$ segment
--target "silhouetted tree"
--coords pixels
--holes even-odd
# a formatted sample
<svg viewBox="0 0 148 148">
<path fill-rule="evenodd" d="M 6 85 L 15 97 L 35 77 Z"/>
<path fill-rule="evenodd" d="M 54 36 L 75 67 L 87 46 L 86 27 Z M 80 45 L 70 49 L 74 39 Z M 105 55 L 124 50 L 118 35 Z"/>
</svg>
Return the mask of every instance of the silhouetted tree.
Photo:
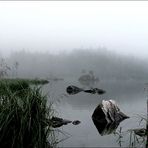
<svg viewBox="0 0 148 148">
<path fill-rule="evenodd" d="M 7 64 L 3 58 L 0 60 L 0 78 L 4 78 L 2 77 L 8 76 L 8 71 L 12 69 L 7 65 Z"/>
</svg>

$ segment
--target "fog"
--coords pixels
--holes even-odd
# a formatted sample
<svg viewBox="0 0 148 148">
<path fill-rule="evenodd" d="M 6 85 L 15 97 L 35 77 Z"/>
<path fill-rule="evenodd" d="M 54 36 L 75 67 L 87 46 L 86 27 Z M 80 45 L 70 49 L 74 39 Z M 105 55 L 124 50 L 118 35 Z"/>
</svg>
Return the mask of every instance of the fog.
<svg viewBox="0 0 148 148">
<path fill-rule="evenodd" d="M 103 81 L 108 80 L 112 81 L 117 80 L 123 80 L 146 81 L 148 73 L 147 61 L 148 49 L 148 44 L 147 40 L 148 36 L 148 22 L 147 18 L 148 14 L 148 2 L 130 2 L 124 1 L 120 2 L 110 1 L 101 2 L 103 1 L 83 2 L 65 2 L 67 1 L 59 2 L 47 1 L 41 2 L 35 1 L 37 2 L 21 2 L 15 1 L 17 2 L 0 2 L 0 34 L 0 57 L 5 58 L 6 62 L 11 69 L 8 73 L 8 77 L 15 77 L 15 63 L 18 62 L 17 77 L 34 78 L 49 78 L 54 77 L 70 79 L 77 79 L 82 75 L 82 71 L 87 71 L 85 72 L 93 71 L 96 76 Z"/>
<path fill-rule="evenodd" d="M 53 77 L 68 79 L 72 79 L 77 80 L 82 74 L 84 70 L 87 74 L 90 70 L 94 72 L 95 76 L 104 81 L 109 80 L 107 81 L 121 80 L 142 81 L 146 81 L 148 77 L 148 65 L 146 61 L 130 56 L 125 56 L 115 53 L 103 48 L 100 48 L 95 50 L 85 49 L 74 50 L 70 53 L 56 54 L 55 55 L 47 53 L 34 53 L 28 52 L 24 50 L 12 53 L 10 56 L 5 59 L 7 64 L 8 64 L 11 69 L 8 73 L 9 78 L 10 77 L 14 77 L 14 65 L 17 61 L 19 63 L 17 71 L 17 77 L 34 78 L 55 78 Z"/>
<path fill-rule="evenodd" d="M 148 2 L 144 1 L 139 1 L 133 2 L 123 1 L 117 2 L 119 1 L 92 1 L 94 2 L 87 1 L 83 2 L 73 1 L 67 2 L 69 1 L 59 1 L 55 2 L 51 1 L 34 1 L 36 2 L 20 1 L 22 2 L 17 1 L 13 2 L 9 1 L 5 2 L 0 2 L 0 53 L 4 56 L 8 56 L 14 51 L 19 51 L 24 49 L 30 52 L 47 52 L 55 54 L 65 52 L 69 52 L 73 49 L 83 49 L 105 47 L 109 50 L 114 51 L 120 54 L 128 55 L 132 55 L 141 58 L 147 58 L 148 52 L 148 44 L 147 40 L 148 36 L 148 18 L 147 20 L 148 12 Z"/>
<path fill-rule="evenodd" d="M 83 147 L 87 146 L 94 147 L 106 147 L 108 146 L 117 147 L 116 141 L 110 135 L 106 136 L 99 136 L 91 120 L 91 116 L 95 108 L 103 99 L 107 100 L 112 99 L 116 101 L 124 112 L 131 117 L 120 126 L 125 129 L 133 129 L 137 122 L 133 117 L 136 114 L 146 113 L 146 92 L 144 88 L 148 82 L 148 18 L 148 1 L 59 1 L 0 1 L 0 79 L 5 78 L 36 78 L 49 80 L 48 84 L 42 86 L 42 90 L 47 94 L 48 99 L 48 103 L 53 102 L 53 106 L 55 110 L 55 116 L 74 121 L 76 119 L 81 121 L 80 126 L 63 126 L 61 131 L 66 131 L 72 137 L 65 140 L 60 140 L 57 136 L 59 143 L 59 147 Z M 106 93 L 101 95 L 95 94 L 90 94 L 82 91 L 74 95 L 66 94 L 66 89 L 70 84 L 85 89 L 96 88 L 105 89 Z M 85 79 L 82 83 L 79 78 L 87 74 L 91 77 L 87 85 Z"/>
<path fill-rule="evenodd" d="M 5 60 L 5 61 L 10 68 L 6 77 L 11 78 L 41 78 L 49 80 L 49 86 L 45 86 L 46 91 L 54 94 L 53 100 L 58 100 L 64 97 L 67 103 L 71 104 L 73 107 L 82 109 L 89 108 L 96 105 L 96 102 L 103 98 L 110 98 L 120 102 L 125 103 L 128 99 L 128 102 L 135 100 L 143 99 L 145 97 L 144 88 L 144 83 L 147 83 L 148 77 L 148 65 L 147 61 L 138 58 L 130 55 L 126 56 L 109 50 L 105 48 L 100 48 L 94 49 L 82 49 L 72 50 L 68 53 L 63 53 L 55 54 L 36 52 L 30 52 L 23 50 L 14 52 L 9 55 Z M 72 96 L 73 99 L 69 99 L 70 97 L 63 96 L 66 92 L 66 87 L 69 85 L 75 85 L 79 87 L 83 87 L 78 80 L 80 76 L 84 74 L 84 71 L 88 72 L 93 71 L 94 75 L 100 79 L 99 84 L 96 86 L 103 89 L 108 93 L 102 96 L 94 95 L 92 98 L 92 94 L 86 94 L 82 93 Z M 52 82 L 50 81 L 53 78 L 61 78 L 65 80 L 57 83 L 56 81 Z M 16 70 L 15 65 L 18 61 L 18 67 Z M 50 84 L 54 86 L 50 87 L 49 88 Z M 2 55 L 0 59 L 1 61 Z"/>
</svg>

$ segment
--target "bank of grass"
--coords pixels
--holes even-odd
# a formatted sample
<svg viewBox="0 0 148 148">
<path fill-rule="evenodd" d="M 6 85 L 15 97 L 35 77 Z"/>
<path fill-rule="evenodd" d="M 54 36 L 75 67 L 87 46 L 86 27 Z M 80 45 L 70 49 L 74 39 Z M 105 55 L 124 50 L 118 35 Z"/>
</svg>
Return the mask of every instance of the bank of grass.
<svg viewBox="0 0 148 148">
<path fill-rule="evenodd" d="M 0 83 L 6 83 L 10 84 L 15 83 L 27 83 L 31 85 L 42 85 L 47 84 L 50 82 L 48 80 L 42 79 L 25 79 L 17 78 L 13 79 L 3 78 L 4 79 L 0 79 Z"/>
<path fill-rule="evenodd" d="M 23 80 L 16 81 L 10 80 L 1 80 L 0 83 L 0 148 L 44 148 L 51 147 L 54 142 L 49 139 L 51 135 L 53 135 L 51 127 L 48 123 L 53 113 L 52 105 L 51 104 L 47 106 L 47 96 L 44 95 L 39 87 L 36 87 L 30 88 L 29 83 Z M 47 141 L 48 138 L 50 141 Z"/>
</svg>

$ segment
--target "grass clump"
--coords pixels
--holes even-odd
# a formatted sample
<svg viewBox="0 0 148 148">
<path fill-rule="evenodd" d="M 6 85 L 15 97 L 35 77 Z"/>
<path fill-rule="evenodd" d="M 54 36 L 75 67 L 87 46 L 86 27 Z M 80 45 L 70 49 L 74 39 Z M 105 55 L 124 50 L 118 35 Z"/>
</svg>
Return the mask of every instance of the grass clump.
<svg viewBox="0 0 148 148">
<path fill-rule="evenodd" d="M 12 93 L 20 92 L 21 90 L 25 91 L 23 90 L 29 89 L 29 83 L 28 83 L 25 81 L 24 80 L 18 81 L 17 80 L 13 81 L 12 80 L 10 81 L 1 80 L 0 83 L 0 95 L 5 94 L 6 96 L 7 92 L 9 95 L 10 91 Z"/>
<path fill-rule="evenodd" d="M 41 89 L 37 87 L 31 88 L 29 86 L 25 81 L 17 82 L 10 83 L 6 82 L 0 83 L 0 147 L 3 148 L 46 148 L 51 146 L 47 140 L 48 139 L 50 135 L 52 130 L 48 123 L 49 118 L 50 119 L 53 112 L 53 111 L 50 104 L 47 108 L 47 97 L 42 94 Z"/>
</svg>

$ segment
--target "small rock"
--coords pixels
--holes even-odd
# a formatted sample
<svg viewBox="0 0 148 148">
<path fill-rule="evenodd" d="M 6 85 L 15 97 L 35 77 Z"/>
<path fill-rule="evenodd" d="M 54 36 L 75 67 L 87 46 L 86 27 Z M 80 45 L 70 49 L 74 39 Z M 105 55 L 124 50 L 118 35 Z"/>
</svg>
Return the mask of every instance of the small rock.
<svg viewBox="0 0 148 148">
<path fill-rule="evenodd" d="M 81 123 L 82 122 L 78 120 L 74 120 L 72 123 L 73 125 L 77 125 Z"/>
</svg>

